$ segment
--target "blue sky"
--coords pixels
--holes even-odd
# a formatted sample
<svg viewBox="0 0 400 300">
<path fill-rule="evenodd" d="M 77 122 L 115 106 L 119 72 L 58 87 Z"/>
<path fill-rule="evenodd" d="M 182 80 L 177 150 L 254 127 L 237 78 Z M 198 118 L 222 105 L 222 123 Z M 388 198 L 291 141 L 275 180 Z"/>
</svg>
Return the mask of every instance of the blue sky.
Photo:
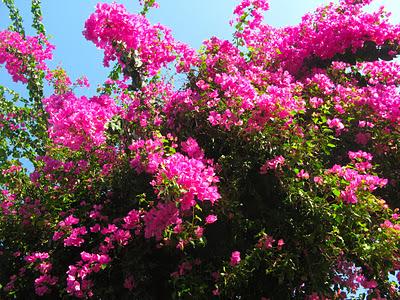
<svg viewBox="0 0 400 300">
<path fill-rule="evenodd" d="M 67 70 L 72 80 L 86 74 L 92 86 L 91 91 L 100 83 L 104 81 L 108 73 L 102 65 L 102 51 L 96 49 L 92 43 L 86 41 L 81 33 L 83 29 L 84 22 L 93 10 L 98 0 L 72 0 L 64 1 L 42 0 L 44 22 L 48 32 L 51 36 L 51 42 L 56 46 L 54 62 L 53 66 L 60 65 Z M 229 25 L 233 9 L 239 2 L 239 0 L 159 0 L 160 8 L 152 11 L 149 16 L 153 23 L 161 23 L 171 28 L 176 39 L 188 43 L 193 47 L 198 48 L 202 41 L 214 35 L 221 38 L 229 39 L 233 31 Z M 305 1 L 287 0 L 270 0 L 270 11 L 266 13 L 266 23 L 276 26 L 296 25 L 300 20 L 302 15 L 318 6 L 330 2 L 325 0 L 309 0 Z M 394 23 L 400 23 L 400 6 L 393 0 L 376 0 L 372 7 L 383 5 L 393 12 L 392 19 Z M 15 0 L 23 15 L 26 27 L 31 23 L 29 0 Z M 11 83 L 10 78 L 4 69 L 0 69 L 0 84 L 14 87 L 18 90 L 22 90 L 20 86 Z M 0 3 L 0 28 L 6 28 L 9 24 L 6 7 Z M 136 0 L 116 1 L 122 3 L 132 12 L 140 10 Z"/>
</svg>

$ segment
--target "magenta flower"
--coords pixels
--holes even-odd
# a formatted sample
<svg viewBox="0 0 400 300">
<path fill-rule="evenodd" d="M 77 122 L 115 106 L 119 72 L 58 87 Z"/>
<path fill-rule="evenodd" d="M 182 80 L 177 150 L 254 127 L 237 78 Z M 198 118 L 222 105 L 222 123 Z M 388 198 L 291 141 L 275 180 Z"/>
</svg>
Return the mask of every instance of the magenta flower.
<svg viewBox="0 0 400 300">
<path fill-rule="evenodd" d="M 297 177 L 301 179 L 308 179 L 309 177 L 309 173 L 305 171 L 303 170 L 305 169 L 301 169 L 297 174 Z"/>
<path fill-rule="evenodd" d="M 231 266 L 235 266 L 239 264 L 241 260 L 240 253 L 239 251 L 234 251 L 234 253 L 233 251 L 231 255 L 230 264 Z"/>
<path fill-rule="evenodd" d="M 281 167 L 285 162 L 285 158 L 284 157 L 280 155 L 281 156 L 277 156 L 274 158 L 266 161 L 264 165 L 260 168 L 260 174 L 266 174 L 268 170 L 276 170 L 280 164 Z"/>
<path fill-rule="evenodd" d="M 208 215 L 205 220 L 206 224 L 211 224 L 217 221 L 217 216 L 215 215 Z"/>
</svg>

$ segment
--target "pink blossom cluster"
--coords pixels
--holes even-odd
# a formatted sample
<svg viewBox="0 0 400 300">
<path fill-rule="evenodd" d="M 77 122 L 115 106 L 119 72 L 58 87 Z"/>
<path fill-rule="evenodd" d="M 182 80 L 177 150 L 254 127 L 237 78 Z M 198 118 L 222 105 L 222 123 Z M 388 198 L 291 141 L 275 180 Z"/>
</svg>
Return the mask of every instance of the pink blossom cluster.
<svg viewBox="0 0 400 300">
<path fill-rule="evenodd" d="M 33 263 L 37 260 L 42 260 L 47 259 L 49 258 L 49 254 L 44 252 L 36 252 L 29 255 L 25 256 L 25 261 L 29 263 Z"/>
<path fill-rule="evenodd" d="M 129 148 L 131 150 L 134 157 L 131 161 L 131 165 L 139 172 L 145 171 L 153 175 L 153 179 L 151 183 L 158 198 L 158 203 L 145 214 L 143 218 L 145 224 L 144 233 L 146 238 L 154 237 L 158 240 L 160 240 L 165 229 L 170 226 L 173 227 L 174 232 L 178 234 L 182 231 L 184 227 L 183 220 L 189 210 L 197 204 L 208 201 L 214 204 L 220 197 L 216 184 L 218 182 L 218 178 L 215 174 L 212 162 L 204 158 L 204 152 L 192 137 L 181 143 L 182 152 L 186 152 L 188 157 L 178 152 L 169 155 L 165 150 L 163 138 L 154 134 L 153 139 L 135 141 Z M 193 233 L 195 238 L 200 238 L 203 233 L 203 227 L 195 227 Z M 205 224 L 210 224 L 215 222 L 217 218 L 213 215 L 209 215 L 205 220 Z M 179 247 L 182 248 L 186 242 L 181 239 Z M 179 146 L 173 142 L 172 147 L 176 148 Z M 173 136 L 169 136 L 170 141 L 174 140 Z"/>
<path fill-rule="evenodd" d="M 363 288 L 368 289 L 373 289 L 378 286 L 377 282 L 373 279 L 368 280 L 362 273 L 362 270 L 351 262 L 342 259 L 338 259 L 336 267 L 337 275 L 335 276 L 334 281 L 343 285 L 347 287 L 351 291 L 355 291 L 362 286 Z"/>
<path fill-rule="evenodd" d="M 349 156 L 352 161 L 355 167 L 349 166 L 345 166 L 335 165 L 331 168 L 325 171 L 325 175 L 335 175 L 342 179 L 344 179 L 347 183 L 343 190 L 340 191 L 340 197 L 345 203 L 354 204 L 358 202 L 357 193 L 360 191 L 367 191 L 371 192 L 379 187 L 383 187 L 387 184 L 388 180 L 387 179 L 383 179 L 377 176 L 366 173 L 366 172 L 373 167 L 369 161 L 372 157 L 369 153 L 361 152 L 363 151 L 353 152 L 349 151 Z"/>
<path fill-rule="evenodd" d="M 76 80 L 75 85 L 82 87 L 88 87 L 86 88 L 90 87 L 90 84 L 88 78 L 86 76 L 82 76 Z"/>
<path fill-rule="evenodd" d="M 41 275 L 35 279 L 34 283 L 35 287 L 35 292 L 38 296 L 42 296 L 51 292 L 51 286 L 57 285 L 58 279 L 56 276 L 50 276 L 50 272 L 52 269 L 52 263 L 48 262 L 49 257 L 50 257 L 48 253 L 44 252 L 35 252 L 24 257 L 24 259 L 27 263 L 32 265 L 34 269 L 40 273 Z"/>
<path fill-rule="evenodd" d="M 52 60 L 52 52 L 54 48 L 43 35 L 33 37 L 31 36 L 23 36 L 17 32 L 5 30 L 0 32 L 0 64 L 5 64 L 7 70 L 15 82 L 20 81 L 24 83 L 27 83 L 29 76 L 28 67 L 31 63 L 35 63 L 37 69 L 48 72 L 48 69 L 45 60 Z"/>
<path fill-rule="evenodd" d="M 70 148 L 73 150 L 78 150 L 82 147 L 88 150 L 94 146 L 98 146 L 104 143 L 106 139 L 105 135 L 106 125 L 119 110 L 114 100 L 106 95 L 99 96 L 95 96 L 89 99 L 83 96 L 79 97 L 70 92 L 60 95 L 54 95 L 43 100 L 46 110 L 50 116 L 49 121 L 50 125 L 49 132 L 50 137 L 57 143 Z"/>
<path fill-rule="evenodd" d="M 146 140 L 140 139 L 135 141 L 128 147 L 132 151 L 133 157 L 130 162 L 132 167 L 136 170 L 137 173 L 140 173 L 144 171 L 148 173 L 153 174 L 157 171 L 158 166 L 160 165 L 163 160 L 163 157 L 165 153 L 164 149 L 164 145 L 162 141 L 159 137 L 155 136 L 151 139 Z M 142 153 L 146 155 L 146 161 L 147 162 L 143 163 Z"/>
<path fill-rule="evenodd" d="M 138 211 L 136 210 L 132 210 L 128 212 L 128 213 L 123 219 L 124 223 L 122 227 L 125 229 L 129 230 L 134 229 L 138 229 L 140 226 L 140 215 Z"/>
<path fill-rule="evenodd" d="M 84 159 L 74 160 L 63 160 L 57 159 L 50 155 L 43 156 L 38 156 L 36 159 L 39 166 L 30 175 L 30 179 L 32 184 L 37 187 L 45 183 L 47 191 L 53 189 L 57 190 L 60 189 L 60 184 L 65 184 L 64 188 L 72 192 L 78 188 L 79 176 L 82 173 L 86 172 L 90 167 L 90 162 Z M 31 207 L 33 203 L 25 202 L 23 206 Z M 111 158 L 108 162 L 112 162 Z"/>
<path fill-rule="evenodd" d="M 373 157 L 372 154 L 371 154 L 360 150 L 356 152 L 350 151 L 348 153 L 349 158 L 353 161 L 356 160 L 361 160 L 371 161 Z"/>
<path fill-rule="evenodd" d="M 51 291 L 50 287 L 56 285 L 58 281 L 58 279 L 57 277 L 46 274 L 43 274 L 36 278 L 34 282 L 35 286 L 35 293 L 39 296 L 43 296 L 46 294 L 50 293 Z"/>
<path fill-rule="evenodd" d="M 117 247 L 126 247 L 133 238 L 131 231 L 132 229 L 137 236 L 141 233 L 141 217 L 138 211 L 134 210 L 129 211 L 126 216 L 109 223 L 108 219 L 100 215 L 101 207 L 96 206 L 93 210 L 89 212 L 90 217 L 94 222 L 97 218 L 100 223 L 104 223 L 104 226 L 97 223 L 90 227 L 90 233 L 99 235 L 100 241 L 95 248 L 93 253 L 83 251 L 79 254 L 81 259 L 74 264 L 69 266 L 67 273 L 67 293 L 78 298 L 93 297 L 93 280 L 89 278 L 91 274 L 97 273 L 108 266 L 112 261 L 111 252 Z M 64 227 L 73 225 L 79 222 L 77 218 L 70 216 L 60 222 L 59 226 Z M 64 246 L 67 246 L 64 241 Z"/>
<path fill-rule="evenodd" d="M 171 127 L 173 127 L 175 122 L 174 121 L 178 116 L 189 111 L 199 111 L 200 107 L 195 102 L 195 100 L 199 100 L 199 95 L 193 91 L 189 88 L 181 91 L 179 90 L 171 94 L 171 95 L 165 102 L 163 106 L 162 111 L 166 116 L 166 124 Z"/>
<path fill-rule="evenodd" d="M 206 112 L 211 125 L 220 127 L 227 130 L 234 128 L 240 128 L 251 132 L 260 130 L 268 123 L 291 118 L 295 112 L 303 111 L 305 107 L 305 101 L 299 95 L 303 85 L 298 82 L 294 82 L 294 78 L 287 72 L 279 73 L 271 73 L 258 66 L 257 62 L 247 62 L 241 54 L 239 49 L 228 41 L 214 37 L 204 42 L 205 49 L 201 57 L 205 64 L 204 70 L 207 74 L 207 78 L 201 78 L 195 83 L 198 89 L 181 91 L 172 96 L 166 104 L 164 110 L 169 115 L 167 119 L 171 119 L 183 110 Z"/>
<path fill-rule="evenodd" d="M 1 192 L 0 197 L 1 201 L 0 205 L 1 211 L 4 215 L 10 215 L 10 214 L 14 215 L 18 212 L 14 209 L 13 208 L 14 204 L 17 197 L 15 194 L 11 194 L 7 189 L 2 189 L 0 190 Z"/>
<path fill-rule="evenodd" d="M 275 29 L 270 26 L 262 24 L 253 28 L 249 26 L 244 28 L 240 34 L 247 46 L 256 49 L 256 55 L 265 61 L 277 61 L 285 69 L 298 76 L 304 73 L 304 66 L 314 58 L 325 59 L 331 59 L 337 54 L 342 54 L 348 51 L 354 52 L 364 46 L 366 42 L 373 42 L 380 46 L 390 40 L 399 40 L 400 26 L 391 25 L 383 8 L 373 13 L 367 13 L 362 8 L 369 3 L 363 1 L 358 4 L 342 1 L 339 5 L 331 3 L 326 6 L 318 8 L 315 13 L 306 14 L 299 25 Z"/>
<path fill-rule="evenodd" d="M 5 113 L 0 113 L 0 129 L 6 128 L 8 127 L 13 131 L 19 130 L 26 131 L 26 126 L 25 122 L 23 122 L 19 121 L 20 117 L 24 115 L 24 111 L 22 110 L 18 110 L 20 111 Z"/>
<path fill-rule="evenodd" d="M 130 94 L 122 92 L 119 96 L 120 99 L 128 108 L 122 112 L 122 117 L 128 121 L 139 125 L 144 128 L 151 126 L 160 126 L 163 122 L 163 115 L 159 106 L 160 103 L 167 103 L 172 95 L 173 91 L 172 85 L 161 82 L 156 82 L 154 83 L 150 83 L 140 89 L 140 91 Z"/>
<path fill-rule="evenodd" d="M 110 264 L 112 260 L 108 253 L 115 248 L 115 242 L 121 246 L 126 246 L 131 238 L 129 231 L 123 230 L 112 224 L 110 224 L 101 230 L 101 234 L 105 235 L 104 243 L 99 246 L 99 253 L 89 253 L 83 250 L 80 254 L 81 260 L 74 265 L 70 265 L 67 274 L 67 293 L 78 298 L 85 298 L 94 296 L 92 289 L 93 287 L 93 281 L 90 277 L 90 275 L 99 272 Z M 97 230 L 92 227 L 92 232 L 97 232 Z"/>
<path fill-rule="evenodd" d="M 20 172 L 22 169 L 23 168 L 19 165 L 11 165 L 9 168 L 5 169 L 2 171 L 2 175 L 6 175 Z"/>
<path fill-rule="evenodd" d="M 163 142 L 158 137 L 144 141 L 140 139 L 129 147 L 135 153 L 135 157 L 131 162 L 132 166 L 139 172 L 144 169 L 148 172 L 154 175 L 154 179 L 151 183 L 159 196 L 168 191 L 169 185 L 178 185 L 179 189 L 177 196 L 183 210 L 187 210 L 196 204 L 196 200 L 201 201 L 209 201 L 212 203 L 216 202 L 220 197 L 215 185 L 218 181 L 218 177 L 215 174 L 213 167 L 208 165 L 212 162 L 203 159 L 204 153 L 192 137 L 182 143 L 182 151 L 187 152 L 189 157 L 177 152 L 168 156 L 165 155 Z M 145 150 L 146 160 L 143 167 L 141 150 Z"/>
<path fill-rule="evenodd" d="M 399 224 L 395 224 L 391 221 L 390 220 L 385 220 L 381 225 L 380 224 L 381 228 L 389 228 L 395 230 L 396 232 L 400 232 L 400 226 Z"/>
<path fill-rule="evenodd" d="M 207 224 L 211 224 L 217 221 L 217 219 L 218 219 L 216 215 L 208 215 L 205 220 L 206 225 Z"/>
<path fill-rule="evenodd" d="M 60 67 L 57 67 L 56 69 L 49 71 L 45 77 L 49 84 L 52 84 L 55 92 L 57 94 L 62 94 L 67 92 L 71 90 L 72 81 L 64 69 Z"/>
<path fill-rule="evenodd" d="M 390 85 L 394 85 L 398 86 L 400 83 L 400 64 L 396 61 L 387 61 L 379 60 L 381 61 L 367 62 L 357 63 L 356 68 L 368 77 L 368 83 L 372 85 L 377 85 L 381 84 Z"/>
<path fill-rule="evenodd" d="M 344 128 L 345 127 L 344 125 L 339 118 L 334 118 L 332 119 L 328 119 L 327 122 L 328 127 L 336 130 L 336 134 L 339 135 Z"/>
<path fill-rule="evenodd" d="M 281 155 L 280 155 L 266 161 L 265 164 L 262 165 L 260 169 L 260 174 L 267 174 L 268 170 L 275 170 L 279 167 L 277 166 L 283 166 L 285 162 L 285 158 Z"/>
<path fill-rule="evenodd" d="M 73 225 L 79 224 L 79 219 L 70 214 L 65 220 L 58 223 L 59 230 L 54 232 L 53 236 L 53 240 L 56 241 L 64 237 L 63 241 L 65 247 L 71 246 L 76 247 L 80 247 L 85 241 L 82 236 L 87 235 L 87 230 L 85 226 L 75 227 L 74 229 Z"/>
<path fill-rule="evenodd" d="M 143 66 L 150 76 L 155 75 L 161 68 L 174 61 L 178 57 L 182 57 L 183 69 L 190 67 L 184 63 L 191 62 L 195 63 L 196 59 L 195 51 L 187 46 L 174 40 L 170 30 L 159 24 L 155 25 L 151 25 L 147 19 L 141 15 L 128 13 L 123 5 L 114 2 L 110 4 L 104 3 L 97 4 L 95 12 L 87 19 L 83 33 L 86 39 L 93 42 L 97 47 L 104 50 L 104 65 L 108 66 L 110 61 L 117 59 L 124 66 L 127 62 L 121 58 L 124 54 L 129 53 L 133 54 L 134 63 L 138 66 Z"/>
<path fill-rule="evenodd" d="M 234 10 L 234 14 L 236 17 L 235 22 L 239 24 L 243 23 L 243 17 L 247 17 L 246 13 L 250 15 L 252 19 L 246 20 L 248 28 L 253 29 L 257 27 L 262 23 L 263 19 L 263 13 L 269 9 L 269 0 L 243 0 L 240 4 L 236 6 Z M 241 33 L 237 32 L 237 36 L 239 37 Z"/>
<path fill-rule="evenodd" d="M 79 264 L 83 266 L 81 268 L 71 265 L 70 264 L 69 269 L 67 272 L 67 286 L 66 290 L 69 294 L 78 298 L 84 298 L 93 297 L 92 287 L 94 282 L 86 277 L 92 273 L 91 268 L 87 266 L 91 263 L 85 264 L 83 262 Z M 99 271 L 97 262 L 95 265 L 95 269 Z"/>
<path fill-rule="evenodd" d="M 164 159 L 159 170 L 156 174 L 152 184 L 158 192 L 162 194 L 168 187 L 168 182 L 166 187 L 165 184 L 165 180 L 176 183 L 183 192 L 180 196 L 179 200 L 182 210 L 187 210 L 194 206 L 197 202 L 209 201 L 212 203 L 216 202 L 220 197 L 215 184 L 218 180 L 212 167 L 206 165 L 201 161 L 193 158 L 189 158 L 179 153 L 176 153 Z"/>
<path fill-rule="evenodd" d="M 399 106 L 400 102 L 400 93 L 398 89 L 395 85 L 384 85 L 380 84 L 375 86 L 365 87 L 359 90 L 358 96 L 359 100 L 358 104 L 363 105 L 363 104 L 367 105 L 372 108 L 375 114 L 383 119 L 389 120 L 397 127 L 400 123 L 400 110 Z"/>
<path fill-rule="evenodd" d="M 136 210 L 131 210 L 124 217 L 116 219 L 110 223 L 106 217 L 101 215 L 102 206 L 96 206 L 89 213 L 89 217 L 94 221 L 99 220 L 90 229 L 91 234 L 98 234 L 101 238 L 96 250 L 92 254 L 83 250 L 80 254 L 81 259 L 74 264 L 69 266 L 67 273 L 67 293 L 78 298 L 92 297 L 94 295 L 92 290 L 93 286 L 93 281 L 89 276 L 99 272 L 112 262 L 112 251 L 118 247 L 125 247 L 132 241 L 133 237 L 131 229 L 135 235 L 140 235 L 142 226 L 141 223 L 142 217 L 140 212 Z M 68 216 L 65 220 L 59 223 L 59 227 L 68 227 L 79 223 L 78 219 L 72 216 Z M 123 285 L 127 288 L 133 288 L 134 283 L 128 278 Z M 100 225 L 102 222 L 104 226 Z"/>
<path fill-rule="evenodd" d="M 360 86 L 351 77 L 358 72 L 354 71 L 346 73 L 345 77 L 349 76 L 348 80 L 338 83 L 334 83 L 333 80 L 322 71 L 319 71 L 314 74 L 305 80 L 307 90 L 318 91 L 318 96 L 322 95 L 332 100 L 329 103 L 331 113 L 336 117 L 327 119 L 327 124 L 330 128 L 334 129 L 338 135 L 346 131 L 343 119 L 340 115 L 345 115 L 350 112 L 351 114 L 354 108 L 370 109 L 374 112 L 372 120 L 360 120 L 359 127 L 367 130 L 374 127 L 373 123 L 380 119 L 386 120 L 390 121 L 393 125 L 398 126 L 400 119 L 400 111 L 399 107 L 400 101 L 400 94 L 396 85 L 384 84 L 381 83 L 367 86 Z M 365 145 L 369 142 L 368 132 L 359 132 L 357 139 L 359 144 Z M 312 106 L 319 109 L 322 104 L 315 105 L 315 96 L 309 100 Z M 398 76 L 393 72 L 390 80 L 398 80 Z M 328 103 L 324 106 L 327 107 Z"/>
<path fill-rule="evenodd" d="M 181 146 L 182 152 L 185 152 L 188 156 L 190 158 L 201 160 L 204 158 L 204 151 L 201 149 L 196 140 L 190 137 L 186 140 L 187 141 L 181 142 Z"/>
<path fill-rule="evenodd" d="M 171 273 L 171 277 L 176 277 L 183 276 L 189 272 L 193 269 L 193 267 L 192 263 L 188 261 L 185 261 L 178 265 L 178 270 L 175 272 Z"/>
<path fill-rule="evenodd" d="M 276 240 L 270 235 L 266 234 L 264 234 L 258 241 L 256 245 L 257 248 L 264 250 L 272 249 Z M 279 239 L 276 244 L 277 250 L 281 250 L 285 243 L 283 239 Z"/>
<path fill-rule="evenodd" d="M 176 206 L 174 202 L 166 203 L 159 202 L 156 207 L 153 208 L 145 214 L 144 218 L 145 226 L 145 238 L 149 238 L 154 237 L 158 240 L 161 240 L 163 231 L 170 225 L 179 223 L 182 221 L 179 217 L 179 211 Z"/>
<path fill-rule="evenodd" d="M 302 179 L 309 179 L 310 176 L 308 172 L 303 169 L 301 169 L 296 175 L 297 178 Z"/>
<path fill-rule="evenodd" d="M 231 266 L 235 266 L 239 264 L 241 260 L 240 253 L 239 251 L 233 251 L 231 255 L 230 264 Z"/>
</svg>

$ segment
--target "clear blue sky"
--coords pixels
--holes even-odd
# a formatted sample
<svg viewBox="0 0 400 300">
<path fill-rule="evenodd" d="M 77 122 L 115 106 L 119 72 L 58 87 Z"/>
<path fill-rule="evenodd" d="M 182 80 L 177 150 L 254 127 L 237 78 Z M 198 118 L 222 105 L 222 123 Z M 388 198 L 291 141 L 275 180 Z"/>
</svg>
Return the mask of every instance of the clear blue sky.
<svg viewBox="0 0 400 300">
<path fill-rule="evenodd" d="M 56 46 L 54 64 L 53 66 L 60 65 L 67 70 L 72 80 L 82 75 L 87 75 L 92 86 L 91 91 L 100 83 L 104 81 L 108 73 L 102 66 L 102 51 L 96 49 L 92 43 L 86 41 L 81 33 L 86 19 L 94 9 L 97 0 L 70 0 L 66 1 L 42 0 L 44 22 L 48 32 L 52 36 L 51 41 Z M 233 8 L 238 4 L 240 0 L 159 0 L 160 8 L 152 11 L 149 16 L 153 23 L 161 23 L 171 28 L 176 39 L 187 43 L 196 48 L 206 39 L 214 35 L 221 38 L 230 39 L 232 32 L 229 22 L 232 16 Z M 330 2 L 326 0 L 309 0 L 305 1 L 289 0 L 270 0 L 270 10 L 266 15 L 266 23 L 276 26 L 296 25 L 300 20 L 302 15 L 318 6 Z M 393 12 L 392 21 L 400 24 L 400 7 L 397 0 L 376 0 L 373 6 L 377 7 L 383 5 Z M 14 0 L 22 13 L 27 28 L 31 23 L 29 0 Z M 4 4 L 0 3 L 0 29 L 6 28 L 10 24 Z M 3 67 L 0 71 L 0 84 L 15 87 L 18 91 L 22 88 L 11 83 L 10 78 Z M 140 9 L 136 0 L 124 0 L 116 2 L 123 3 L 132 12 L 136 12 Z"/>
</svg>

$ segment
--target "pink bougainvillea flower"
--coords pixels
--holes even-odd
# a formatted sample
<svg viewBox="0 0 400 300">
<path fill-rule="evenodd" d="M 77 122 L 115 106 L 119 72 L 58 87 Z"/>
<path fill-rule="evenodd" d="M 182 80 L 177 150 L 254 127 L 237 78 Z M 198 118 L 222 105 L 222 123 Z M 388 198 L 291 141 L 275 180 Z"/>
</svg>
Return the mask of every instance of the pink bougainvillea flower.
<svg viewBox="0 0 400 300">
<path fill-rule="evenodd" d="M 230 264 L 231 266 L 235 266 L 239 264 L 241 260 L 240 253 L 239 251 L 234 251 L 234 253 L 233 251 L 231 255 Z"/>
<path fill-rule="evenodd" d="M 205 220 L 206 224 L 211 224 L 217 221 L 217 216 L 215 215 L 208 215 Z"/>
</svg>

